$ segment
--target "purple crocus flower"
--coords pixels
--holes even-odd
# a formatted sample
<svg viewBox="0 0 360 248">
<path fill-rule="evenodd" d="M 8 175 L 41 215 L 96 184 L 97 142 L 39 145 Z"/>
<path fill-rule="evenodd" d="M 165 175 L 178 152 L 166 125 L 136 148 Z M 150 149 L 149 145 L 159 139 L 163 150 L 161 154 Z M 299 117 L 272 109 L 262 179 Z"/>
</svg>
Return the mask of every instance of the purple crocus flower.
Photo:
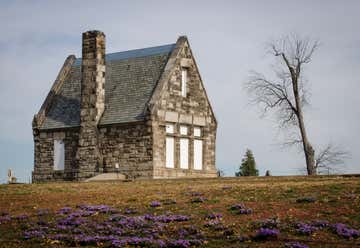
<svg viewBox="0 0 360 248">
<path fill-rule="evenodd" d="M 297 229 L 296 229 L 298 233 L 305 235 L 309 235 L 313 233 L 313 232 L 317 230 L 317 227 L 313 226 L 312 225 L 300 222 L 296 226 Z"/>
<path fill-rule="evenodd" d="M 27 219 L 30 217 L 28 215 L 22 214 L 24 215 L 19 215 L 12 218 L 19 221 L 22 221 Z"/>
<path fill-rule="evenodd" d="M 221 219 L 222 218 L 222 214 L 218 213 L 210 213 L 212 214 L 207 214 L 205 217 L 205 219 L 211 219 L 209 220 L 217 219 Z"/>
<path fill-rule="evenodd" d="M 190 195 L 193 196 L 201 196 L 204 194 L 200 192 L 190 192 Z"/>
<path fill-rule="evenodd" d="M 134 214 L 138 213 L 138 210 L 133 208 L 125 208 L 124 213 L 127 214 Z"/>
<path fill-rule="evenodd" d="M 235 204 L 229 207 L 231 208 L 229 208 L 233 213 L 240 214 L 250 214 L 254 211 L 252 209 L 248 208 L 247 209 L 243 203 L 237 203 L 239 204 Z"/>
<path fill-rule="evenodd" d="M 167 247 L 176 248 L 187 248 L 191 246 L 191 245 L 189 240 L 180 239 L 178 240 L 173 240 L 168 242 Z"/>
<path fill-rule="evenodd" d="M 280 233 L 280 231 L 276 229 L 264 228 L 260 228 L 257 232 L 255 236 L 256 239 L 264 240 L 265 239 L 276 239 Z"/>
<path fill-rule="evenodd" d="M 249 208 L 247 209 L 241 209 L 236 213 L 239 214 L 250 214 L 254 211 L 253 210 Z"/>
<path fill-rule="evenodd" d="M 217 226 L 222 225 L 222 222 L 218 219 L 213 219 L 215 220 L 211 220 L 205 223 L 204 226 L 207 227 L 213 227 Z"/>
<path fill-rule="evenodd" d="M 154 201 L 150 203 L 150 207 L 157 208 L 155 207 L 160 207 L 161 205 L 162 204 L 158 201 Z"/>
<path fill-rule="evenodd" d="M 0 216 L 0 224 L 2 224 L 10 221 L 11 219 L 11 217 L 9 216 Z"/>
<path fill-rule="evenodd" d="M 322 229 L 327 227 L 329 226 L 329 222 L 325 220 L 316 220 L 312 222 L 311 225 L 318 228 L 318 229 Z"/>
<path fill-rule="evenodd" d="M 242 203 L 237 203 L 239 204 L 235 204 L 229 207 L 231 208 L 228 209 L 232 210 L 236 210 L 243 209 L 245 208 L 245 205 Z"/>
</svg>

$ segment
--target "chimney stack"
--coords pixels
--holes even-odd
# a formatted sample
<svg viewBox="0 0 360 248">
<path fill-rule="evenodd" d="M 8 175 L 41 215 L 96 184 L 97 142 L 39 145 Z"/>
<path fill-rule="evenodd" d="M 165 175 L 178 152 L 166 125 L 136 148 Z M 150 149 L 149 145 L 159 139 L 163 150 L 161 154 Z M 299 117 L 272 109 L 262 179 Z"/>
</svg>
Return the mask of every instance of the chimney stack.
<svg viewBox="0 0 360 248">
<path fill-rule="evenodd" d="M 105 36 L 103 32 L 97 31 L 89 31 L 82 34 L 82 67 L 81 90 L 81 121 L 93 121 L 97 124 L 104 110 L 105 98 L 105 92 L 104 88 L 105 80 Z"/>
<path fill-rule="evenodd" d="M 93 176 L 99 167 L 100 155 L 98 148 L 98 130 L 97 126 L 102 115 L 105 107 L 105 36 L 103 32 L 97 31 L 88 31 L 82 34 L 82 58 L 81 81 L 80 119 L 80 124 L 79 141 L 77 153 L 78 172 L 82 178 Z"/>
</svg>

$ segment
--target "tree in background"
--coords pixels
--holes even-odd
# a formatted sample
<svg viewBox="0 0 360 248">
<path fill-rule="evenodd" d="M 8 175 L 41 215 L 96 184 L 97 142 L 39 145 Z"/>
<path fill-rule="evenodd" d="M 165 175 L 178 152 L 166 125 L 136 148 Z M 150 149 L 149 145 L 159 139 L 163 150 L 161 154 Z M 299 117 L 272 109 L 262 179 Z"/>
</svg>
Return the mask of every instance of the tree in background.
<svg viewBox="0 0 360 248">
<path fill-rule="evenodd" d="M 318 149 L 316 153 L 308 136 L 305 124 L 303 108 L 308 104 L 308 91 L 304 77 L 304 73 L 312 59 L 313 54 L 319 46 L 319 42 L 307 38 L 303 38 L 296 35 L 288 35 L 268 45 L 269 52 L 277 62 L 273 68 L 274 72 L 274 77 L 270 79 L 259 73 L 253 72 L 249 80 L 246 82 L 245 87 L 250 95 L 253 103 L 259 105 L 263 110 L 263 114 L 271 111 L 275 113 L 280 127 L 288 129 L 295 133 L 295 137 L 291 137 L 288 141 L 284 142 L 284 146 L 300 145 L 305 157 L 307 174 L 312 175 L 319 173 L 329 172 L 331 168 L 333 171 L 336 166 L 343 165 L 345 159 L 349 158 L 349 153 L 336 146 L 328 145 L 322 149 Z"/>
<path fill-rule="evenodd" d="M 245 156 L 242 160 L 242 162 L 240 166 L 239 170 L 240 171 L 235 173 L 235 176 L 258 176 L 259 173 L 257 169 L 256 168 L 256 164 L 252 151 L 249 149 L 247 149 Z"/>
<path fill-rule="evenodd" d="M 297 138 L 289 143 L 301 144 L 305 156 L 307 175 L 316 175 L 315 152 L 312 145 L 309 140 L 306 129 L 303 111 L 303 107 L 308 103 L 307 98 L 307 91 L 303 74 L 307 65 L 311 62 L 312 56 L 319 44 L 317 41 L 313 41 L 307 38 L 302 38 L 295 35 L 291 35 L 269 44 L 269 53 L 273 56 L 277 63 L 274 69 L 275 78 L 269 79 L 260 73 L 254 72 L 245 86 L 252 98 L 253 103 L 260 105 L 265 113 L 269 111 L 274 111 L 277 115 L 280 126 L 298 130 L 300 138 Z"/>
</svg>

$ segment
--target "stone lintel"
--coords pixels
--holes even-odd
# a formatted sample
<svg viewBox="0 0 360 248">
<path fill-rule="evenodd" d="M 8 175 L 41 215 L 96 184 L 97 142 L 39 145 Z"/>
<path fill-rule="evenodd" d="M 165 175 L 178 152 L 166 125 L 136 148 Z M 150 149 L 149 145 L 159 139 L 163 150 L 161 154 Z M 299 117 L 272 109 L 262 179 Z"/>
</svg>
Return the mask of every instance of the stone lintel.
<svg viewBox="0 0 360 248">
<path fill-rule="evenodd" d="M 178 114 L 179 113 L 175 112 L 166 111 L 165 114 L 165 121 L 170 122 L 178 122 Z"/>
<path fill-rule="evenodd" d="M 53 139 L 60 140 L 65 139 L 65 132 L 54 132 L 53 136 L 55 138 Z"/>
<path fill-rule="evenodd" d="M 197 116 L 194 115 L 193 118 L 193 124 L 196 125 L 201 126 L 205 126 L 205 117 Z"/>
<path fill-rule="evenodd" d="M 191 66 L 191 59 L 186 58 L 182 58 L 180 61 L 181 68 L 182 67 L 187 68 Z"/>
<path fill-rule="evenodd" d="M 180 114 L 179 121 L 181 123 L 192 124 L 192 115 L 186 115 Z"/>
</svg>

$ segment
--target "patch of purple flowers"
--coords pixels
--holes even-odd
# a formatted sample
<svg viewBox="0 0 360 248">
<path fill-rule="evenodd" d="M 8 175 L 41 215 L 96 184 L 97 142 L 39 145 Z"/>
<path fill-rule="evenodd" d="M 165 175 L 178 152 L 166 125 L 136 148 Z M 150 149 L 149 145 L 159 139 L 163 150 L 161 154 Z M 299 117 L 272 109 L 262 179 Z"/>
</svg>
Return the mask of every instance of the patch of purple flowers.
<svg viewBox="0 0 360 248">
<path fill-rule="evenodd" d="M 285 243 L 285 247 L 290 248 L 309 248 L 309 246 L 302 244 L 298 242 L 287 242 L 289 243 Z"/>
<path fill-rule="evenodd" d="M 189 247 L 201 244 L 203 238 L 201 233 L 195 228 L 183 228 L 177 232 L 177 224 L 168 228 L 169 223 L 176 222 L 185 222 L 190 220 L 190 216 L 169 214 L 163 215 L 150 215 L 128 216 L 119 214 L 119 211 L 113 211 L 113 209 L 105 205 L 79 205 L 76 209 L 66 208 L 61 208 L 53 218 L 45 222 L 42 216 L 37 215 L 38 220 L 33 223 L 33 225 L 25 227 L 24 234 L 24 239 L 33 239 L 56 240 L 61 242 L 61 245 L 68 246 L 91 246 L 102 242 L 105 247 L 122 247 L 130 246 L 153 247 Z M 115 212 L 117 214 L 110 214 Z"/>
<path fill-rule="evenodd" d="M 222 214 L 218 213 L 210 213 L 212 214 L 207 214 L 205 217 L 205 219 L 213 220 L 216 219 L 220 219 L 222 218 Z"/>
<path fill-rule="evenodd" d="M 318 228 L 310 224 L 306 224 L 306 223 L 301 222 L 296 224 L 296 231 L 301 234 L 305 235 L 309 235 L 311 234 L 318 229 Z"/>
<path fill-rule="evenodd" d="M 26 220 L 30 217 L 28 215 L 22 214 L 24 215 L 20 215 L 12 217 L 12 219 L 14 219 L 20 221 Z"/>
<path fill-rule="evenodd" d="M 165 242 L 161 240 L 155 240 L 151 238 L 143 237 L 123 237 L 125 238 L 118 239 L 114 239 L 112 242 L 112 246 L 117 247 L 126 247 L 130 245 L 134 246 L 149 247 L 163 247 L 165 246 Z"/>
<path fill-rule="evenodd" d="M 260 228 L 257 232 L 255 236 L 255 239 L 259 240 L 276 239 L 277 239 L 279 234 L 280 234 L 280 231 L 277 229 L 264 228 Z"/>
<path fill-rule="evenodd" d="M 8 222 L 11 220 L 11 216 L 6 212 L 2 212 L 0 215 L 0 224 Z"/>
<path fill-rule="evenodd" d="M 25 239 L 38 238 L 44 237 L 45 233 L 43 231 L 35 230 L 27 230 L 29 231 L 25 231 L 24 236 Z"/>
<path fill-rule="evenodd" d="M 178 234 L 180 238 L 184 238 L 188 236 L 192 235 L 193 237 L 202 238 L 203 236 L 202 232 L 196 227 L 192 225 L 190 226 L 189 226 L 179 229 Z"/>
<path fill-rule="evenodd" d="M 319 229 L 321 229 L 329 227 L 329 222 L 325 220 L 316 220 L 312 222 L 311 225 L 318 228 Z"/>
<path fill-rule="evenodd" d="M 179 222 L 191 220 L 190 219 L 188 216 L 182 215 L 161 215 L 157 216 L 151 215 L 146 215 L 144 216 L 146 220 L 149 220 L 157 222 L 167 223 L 172 222 Z"/>
<path fill-rule="evenodd" d="M 271 228 L 271 229 L 275 228 L 279 228 L 280 226 L 280 222 L 279 218 L 275 217 L 274 218 L 270 218 L 258 221 L 252 223 L 255 228 Z"/>
<path fill-rule="evenodd" d="M 79 205 L 78 208 L 84 211 L 84 210 L 90 212 L 95 212 L 106 213 L 110 212 L 113 213 L 117 212 L 116 210 L 107 205 Z"/>
<path fill-rule="evenodd" d="M 211 228 L 217 231 L 222 230 L 226 229 L 225 228 L 222 223 L 219 219 L 213 219 L 215 220 L 210 220 L 205 223 L 204 226 L 208 228 Z"/>
<path fill-rule="evenodd" d="M 250 214 L 254 211 L 250 208 L 246 208 L 244 204 L 242 203 L 237 203 L 239 204 L 235 204 L 229 207 L 231 208 L 229 208 L 233 213 L 240 214 Z"/>
<path fill-rule="evenodd" d="M 353 238 L 357 238 L 360 237 L 360 231 L 355 229 L 350 228 L 346 225 L 342 223 L 335 223 L 337 224 L 333 224 L 331 227 L 337 235 L 341 236 L 341 237 L 349 239 Z"/>
<path fill-rule="evenodd" d="M 246 206 L 242 203 L 237 203 L 239 204 L 235 204 L 231 206 L 230 205 L 230 210 L 235 210 L 244 209 L 245 207 Z"/>
<path fill-rule="evenodd" d="M 2 224 L 10 221 L 11 219 L 11 217 L 9 216 L 1 216 L 0 219 L 0 224 Z"/>
</svg>

